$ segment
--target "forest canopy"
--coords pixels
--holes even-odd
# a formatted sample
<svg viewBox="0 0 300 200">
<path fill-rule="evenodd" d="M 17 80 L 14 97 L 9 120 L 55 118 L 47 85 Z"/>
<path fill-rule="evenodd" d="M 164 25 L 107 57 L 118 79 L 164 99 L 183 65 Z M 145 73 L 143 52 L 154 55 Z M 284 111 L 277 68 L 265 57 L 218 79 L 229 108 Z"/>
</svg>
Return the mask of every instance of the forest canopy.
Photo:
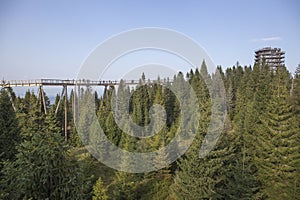
<svg viewBox="0 0 300 200">
<path fill-rule="evenodd" d="M 87 87 L 78 92 L 72 91 L 68 97 L 57 96 L 55 102 L 51 103 L 45 93 L 46 104 L 42 104 L 35 92 L 27 91 L 24 97 L 17 97 L 11 88 L 1 88 L 0 95 L 0 199 L 179 199 L 300 199 L 300 67 L 297 68 L 296 73 L 292 75 L 283 64 L 272 71 L 268 65 L 235 66 L 224 71 L 219 66 L 214 74 L 208 74 L 204 61 L 201 66 L 184 74 L 180 72 L 173 77 L 172 81 L 159 79 L 151 84 L 146 84 L 145 74 L 141 77 L 139 85 L 133 88 L 121 85 L 118 87 L 108 86 L 101 95 Z M 131 152 L 152 152 L 165 146 L 176 136 L 182 116 L 179 100 L 164 84 L 177 84 L 180 88 L 180 80 L 189 83 L 195 92 L 201 114 L 198 119 L 199 125 L 196 130 L 190 129 L 195 136 L 192 144 L 185 153 L 176 162 L 166 163 L 170 156 L 169 151 L 152 162 L 165 165 L 163 169 L 145 173 L 128 173 L 111 169 L 100 162 L 87 151 L 84 144 L 91 143 L 97 145 L 101 156 L 110 157 L 110 150 L 101 145 L 103 138 L 98 137 L 97 129 L 89 123 L 88 108 L 82 108 L 78 119 L 73 114 L 74 99 L 79 98 L 83 100 L 92 96 L 95 100 L 95 111 L 97 119 L 107 138 L 118 147 Z M 130 94 L 129 113 L 134 123 L 143 127 L 150 123 L 150 109 L 152 105 L 159 104 L 164 108 L 166 115 L 166 122 L 161 130 L 156 135 L 146 138 L 138 138 L 128 135 L 116 123 L 112 110 L 112 98 L 117 94 Z M 227 113 L 223 130 L 212 150 L 205 157 L 199 157 L 199 149 L 208 131 L 213 103 L 209 90 L 210 84 L 215 84 L 216 74 L 219 74 L 224 84 L 226 99 L 225 106 Z M 66 98 L 68 115 L 67 140 L 65 140 L 64 111 L 63 105 L 58 106 L 60 98 Z M 121 164 L 125 167 L 131 161 L 123 156 Z M 178 143 L 176 148 L 181 149 L 183 144 Z M 73 120 L 78 120 L 78 126 L 76 128 Z M 91 134 L 77 135 L 88 131 Z M 46 115 L 44 109 L 48 110 Z"/>
</svg>

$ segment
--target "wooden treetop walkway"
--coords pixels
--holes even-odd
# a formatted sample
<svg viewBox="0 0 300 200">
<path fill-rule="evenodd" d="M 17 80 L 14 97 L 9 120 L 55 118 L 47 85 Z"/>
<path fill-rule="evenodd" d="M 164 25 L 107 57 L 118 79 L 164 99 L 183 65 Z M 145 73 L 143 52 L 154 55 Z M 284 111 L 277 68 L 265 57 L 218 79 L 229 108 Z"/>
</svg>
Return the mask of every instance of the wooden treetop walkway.
<svg viewBox="0 0 300 200">
<path fill-rule="evenodd" d="M 52 79 L 37 79 L 33 80 L 7 80 L 9 81 L 4 80 L 0 82 L 0 86 L 3 87 L 9 87 L 28 86 L 77 86 L 102 86 L 119 85 L 121 81 L 102 80 L 98 81 L 84 80 L 85 79 L 79 80 L 72 80 Z M 128 85 L 135 85 L 139 83 L 139 80 L 123 80 L 124 83 Z"/>
</svg>

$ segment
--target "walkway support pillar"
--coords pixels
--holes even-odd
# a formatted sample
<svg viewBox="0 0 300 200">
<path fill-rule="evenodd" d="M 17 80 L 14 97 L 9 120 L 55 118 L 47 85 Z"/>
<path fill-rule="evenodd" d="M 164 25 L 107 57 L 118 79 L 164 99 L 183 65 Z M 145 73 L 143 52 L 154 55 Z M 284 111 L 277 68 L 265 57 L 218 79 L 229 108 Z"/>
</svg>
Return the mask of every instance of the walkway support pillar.
<svg viewBox="0 0 300 200">
<path fill-rule="evenodd" d="M 68 139 L 68 135 L 67 130 L 68 132 L 67 128 L 68 130 L 68 116 L 67 114 L 68 110 L 67 106 L 68 108 L 68 101 L 67 103 L 68 98 L 67 93 L 67 85 L 64 85 L 64 93 L 65 91 L 64 98 L 65 96 L 64 103 L 64 131 L 65 141 L 69 140 Z"/>
</svg>

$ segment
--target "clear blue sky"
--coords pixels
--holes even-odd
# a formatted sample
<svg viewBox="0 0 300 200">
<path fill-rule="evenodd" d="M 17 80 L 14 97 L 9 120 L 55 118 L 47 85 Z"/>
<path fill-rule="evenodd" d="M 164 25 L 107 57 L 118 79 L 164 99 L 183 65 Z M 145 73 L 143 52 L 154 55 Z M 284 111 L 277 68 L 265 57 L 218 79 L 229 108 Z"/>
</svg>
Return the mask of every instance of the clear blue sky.
<svg viewBox="0 0 300 200">
<path fill-rule="evenodd" d="M 243 65 L 253 65 L 254 50 L 266 46 L 279 47 L 286 52 L 286 65 L 292 73 L 300 61 L 300 1 L 294 0 L 266 0 L 244 1 L 240 0 L 232 1 L 207 1 L 152 0 L 102 1 L 84 1 L 74 0 L 70 1 L 48 0 L 41 1 L 37 0 L 20 1 L 12 0 L 0 0 L 0 79 L 60 78 L 76 78 L 80 66 L 89 53 L 100 43 L 109 37 L 123 31 L 134 28 L 149 27 L 162 27 L 176 30 L 190 36 L 206 49 L 213 61 L 224 68 L 232 66 L 238 61 Z"/>
</svg>

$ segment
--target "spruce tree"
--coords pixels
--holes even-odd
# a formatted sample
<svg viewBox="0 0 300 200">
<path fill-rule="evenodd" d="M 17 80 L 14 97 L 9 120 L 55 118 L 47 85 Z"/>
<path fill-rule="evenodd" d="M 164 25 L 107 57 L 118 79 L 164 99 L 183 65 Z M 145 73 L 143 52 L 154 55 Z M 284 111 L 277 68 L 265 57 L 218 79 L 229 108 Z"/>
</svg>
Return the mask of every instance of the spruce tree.
<svg viewBox="0 0 300 200">
<path fill-rule="evenodd" d="M 17 118 L 19 122 L 19 125 L 21 129 L 21 135 L 23 139 L 30 140 L 32 136 L 32 134 L 40 130 L 41 130 L 44 125 L 45 119 L 45 115 L 41 109 L 41 105 L 37 97 L 33 92 L 27 91 L 24 98 L 20 100 L 16 106 L 17 108 Z"/>
<path fill-rule="evenodd" d="M 298 118 L 299 126 L 300 128 L 300 64 L 299 64 L 295 71 L 295 73 L 294 77 L 292 81 L 291 96 L 291 101 L 294 106 L 297 117 Z"/>
<path fill-rule="evenodd" d="M 16 152 L 16 147 L 21 141 L 20 134 L 20 130 L 18 126 L 18 122 L 16 116 L 16 114 L 12 106 L 10 98 L 8 93 L 9 91 L 3 88 L 0 91 L 0 160 L 7 160 L 5 159 L 13 160 L 17 151 Z"/>
<path fill-rule="evenodd" d="M 71 161 L 68 152 L 68 148 L 65 144 L 59 132 L 59 128 L 53 115 L 47 117 L 44 128 L 36 132 L 29 134 L 32 135 L 31 140 L 26 140 L 19 145 L 15 162 L 6 162 L 2 173 L 6 176 L 1 180 L 1 184 L 5 185 L 2 196 L 6 198 L 11 199 L 72 199 L 83 198 L 84 194 L 81 173 L 77 165 Z"/>
<path fill-rule="evenodd" d="M 227 142 L 218 142 L 215 147 L 211 150 L 209 154 L 203 157 L 199 157 L 199 149 L 205 136 L 206 136 L 211 115 L 212 103 L 209 93 L 208 88 L 213 89 L 212 95 L 214 95 L 214 100 L 218 101 L 217 94 L 221 88 L 218 87 L 215 78 L 212 80 L 205 69 L 207 67 L 203 64 L 201 69 L 202 73 L 199 77 L 197 70 L 195 73 L 194 78 L 192 74 L 191 80 L 192 86 L 196 91 L 199 102 L 201 112 L 199 124 L 199 128 L 197 132 L 193 144 L 185 154 L 179 161 L 179 168 L 176 173 L 172 187 L 172 196 L 174 196 L 178 199 L 211 199 L 222 198 L 222 186 L 225 182 L 225 178 L 224 174 L 226 170 L 224 167 L 230 155 L 230 149 L 226 146 L 228 146 Z M 207 142 L 210 143 L 210 138 L 206 138 Z M 215 132 L 219 130 L 211 130 Z"/>
<path fill-rule="evenodd" d="M 257 151 L 257 158 L 259 177 L 262 184 L 261 194 L 264 198 L 273 199 L 299 199 L 300 195 L 299 186 L 299 181 L 300 177 L 299 175 L 300 157 L 299 153 L 300 149 L 300 144 L 299 137 L 300 132 L 298 123 L 296 120 L 293 107 L 288 100 L 289 94 L 288 89 L 289 79 L 289 75 L 284 67 L 280 67 L 276 72 L 272 87 L 272 95 L 265 112 L 260 119 L 262 123 L 258 130 L 258 141 L 256 145 Z"/>
<path fill-rule="evenodd" d="M 107 200 L 108 198 L 107 194 L 107 190 L 103 184 L 102 180 L 100 177 L 96 182 L 96 183 L 93 188 L 93 195 L 92 199 L 95 200 Z"/>
<path fill-rule="evenodd" d="M 252 199 L 258 191 L 259 187 L 259 183 L 257 180 L 257 169 L 254 163 L 255 149 L 253 143 L 255 143 L 254 136 L 254 130 L 255 118 L 257 118 L 256 113 L 254 108 L 253 93 L 253 85 L 251 77 L 252 72 L 250 68 L 245 68 L 245 71 L 239 85 L 237 89 L 236 100 L 236 114 L 232 123 L 232 128 L 229 128 L 227 131 L 230 138 L 230 145 L 233 149 L 233 156 L 229 163 L 227 167 L 229 171 L 227 175 L 227 180 L 225 188 L 225 197 L 229 199 Z"/>
</svg>

